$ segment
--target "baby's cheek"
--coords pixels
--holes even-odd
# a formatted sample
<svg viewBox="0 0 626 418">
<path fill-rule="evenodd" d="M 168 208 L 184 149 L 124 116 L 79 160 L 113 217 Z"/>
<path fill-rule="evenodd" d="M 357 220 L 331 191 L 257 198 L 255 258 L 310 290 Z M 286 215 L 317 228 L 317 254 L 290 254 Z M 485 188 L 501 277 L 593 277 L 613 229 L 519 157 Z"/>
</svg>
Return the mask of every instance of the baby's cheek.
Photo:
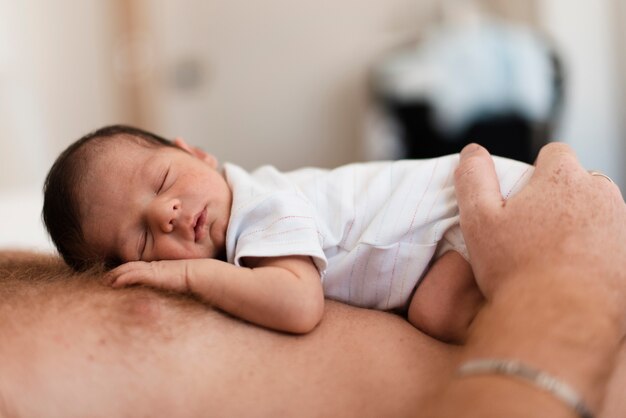
<svg viewBox="0 0 626 418">
<path fill-rule="evenodd" d="M 170 238 L 167 242 L 163 242 L 156 246 L 153 255 L 153 261 L 166 260 L 176 260 L 194 258 L 198 258 L 190 256 L 194 253 L 194 243 L 188 243 L 180 242 L 174 238 Z"/>
</svg>

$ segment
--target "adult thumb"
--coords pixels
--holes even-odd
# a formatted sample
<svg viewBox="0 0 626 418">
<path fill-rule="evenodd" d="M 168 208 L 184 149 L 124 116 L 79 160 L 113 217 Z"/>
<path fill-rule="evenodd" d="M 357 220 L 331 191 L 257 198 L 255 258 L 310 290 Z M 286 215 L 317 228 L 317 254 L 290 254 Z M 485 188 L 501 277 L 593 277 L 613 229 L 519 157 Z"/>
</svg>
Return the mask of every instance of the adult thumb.
<svg viewBox="0 0 626 418">
<path fill-rule="evenodd" d="M 455 172 L 455 190 L 459 208 L 461 225 L 471 225 L 481 217 L 493 213 L 501 206 L 502 198 L 500 188 L 493 161 L 488 151 L 478 144 L 469 144 L 461 151 L 459 164 Z M 480 225 L 473 225 L 474 228 Z"/>
</svg>

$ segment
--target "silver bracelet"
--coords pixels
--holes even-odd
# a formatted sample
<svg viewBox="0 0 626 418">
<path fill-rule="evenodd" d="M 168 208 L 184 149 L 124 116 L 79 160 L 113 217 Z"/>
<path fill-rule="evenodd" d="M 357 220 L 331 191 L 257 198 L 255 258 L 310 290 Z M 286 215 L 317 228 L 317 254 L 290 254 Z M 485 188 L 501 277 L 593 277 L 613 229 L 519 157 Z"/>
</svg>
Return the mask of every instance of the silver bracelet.
<svg viewBox="0 0 626 418">
<path fill-rule="evenodd" d="M 469 361 L 461 365 L 457 371 L 457 375 L 462 376 L 467 376 L 487 374 L 498 374 L 516 377 L 531 383 L 535 386 L 550 393 L 555 397 L 570 407 L 574 409 L 581 418 L 594 418 L 593 414 L 576 391 L 570 386 L 558 379 L 542 371 L 535 369 L 516 360 L 494 359 L 478 359 Z"/>
</svg>

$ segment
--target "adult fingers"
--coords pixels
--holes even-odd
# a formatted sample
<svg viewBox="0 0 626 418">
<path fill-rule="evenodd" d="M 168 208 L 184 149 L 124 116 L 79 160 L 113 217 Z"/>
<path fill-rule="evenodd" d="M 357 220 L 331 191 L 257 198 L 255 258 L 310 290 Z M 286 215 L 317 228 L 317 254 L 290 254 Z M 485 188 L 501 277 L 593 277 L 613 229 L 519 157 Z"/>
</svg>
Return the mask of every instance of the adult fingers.
<svg viewBox="0 0 626 418">
<path fill-rule="evenodd" d="M 581 174 L 586 174 L 586 172 L 579 163 L 573 150 L 568 144 L 554 142 L 547 145 L 541 149 L 535 162 L 536 169 L 533 176 L 540 177 L 544 176 L 553 181 L 557 182 L 561 176 L 571 175 L 576 173 Z"/>
<path fill-rule="evenodd" d="M 548 181 L 554 183 L 568 182 L 575 179 L 576 184 L 581 185 L 593 183 L 596 190 L 606 192 L 608 196 L 615 199 L 619 202 L 624 202 L 619 187 L 613 181 L 603 175 L 591 175 L 591 173 L 580 165 L 575 153 L 571 147 L 563 143 L 550 143 L 542 148 L 535 163 L 536 169 L 530 182 L 541 180 Z"/>
<path fill-rule="evenodd" d="M 495 210 L 501 203 L 502 197 L 492 158 L 486 149 L 476 144 L 468 144 L 461 152 L 459 165 L 455 172 L 455 190 L 460 212 L 462 224 L 470 216 L 475 214 L 478 215 L 484 210 L 489 211 Z"/>
</svg>

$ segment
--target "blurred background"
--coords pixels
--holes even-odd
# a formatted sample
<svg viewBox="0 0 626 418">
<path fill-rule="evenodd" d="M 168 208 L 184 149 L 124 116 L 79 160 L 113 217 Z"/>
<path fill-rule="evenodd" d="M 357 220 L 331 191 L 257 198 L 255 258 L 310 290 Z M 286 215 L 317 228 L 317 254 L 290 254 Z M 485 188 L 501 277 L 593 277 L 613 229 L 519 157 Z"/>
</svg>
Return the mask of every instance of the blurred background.
<svg viewBox="0 0 626 418">
<path fill-rule="evenodd" d="M 222 161 L 231 161 L 250 169 L 269 163 L 286 170 L 308 165 L 330 167 L 361 160 L 424 157 L 458 151 L 468 140 L 485 143 L 494 153 L 531 161 L 542 144 L 553 139 L 573 145 L 585 167 L 608 173 L 623 189 L 626 185 L 626 77 L 626 3 L 619 0 L 316 0 L 266 0 L 255 2 L 235 0 L 0 0 L 0 246 L 50 248 L 39 223 L 40 191 L 46 173 L 57 154 L 78 137 L 106 124 L 127 123 L 170 137 L 178 136 L 215 154 Z"/>
</svg>

